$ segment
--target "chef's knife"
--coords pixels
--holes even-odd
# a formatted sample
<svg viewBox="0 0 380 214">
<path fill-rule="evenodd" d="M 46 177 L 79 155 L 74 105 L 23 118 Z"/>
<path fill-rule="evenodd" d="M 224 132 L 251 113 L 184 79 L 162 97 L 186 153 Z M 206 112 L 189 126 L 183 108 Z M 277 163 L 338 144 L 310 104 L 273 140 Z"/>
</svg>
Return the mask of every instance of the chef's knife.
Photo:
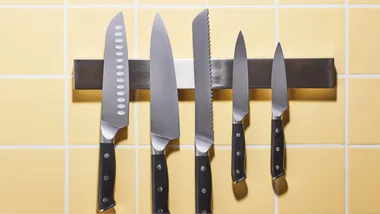
<svg viewBox="0 0 380 214">
<path fill-rule="evenodd" d="M 233 64 L 233 109 L 232 152 L 232 161 L 231 172 L 233 183 L 238 183 L 246 179 L 245 164 L 245 138 L 243 125 L 243 121 L 244 117 L 248 114 L 249 102 L 248 69 L 246 48 L 244 38 L 242 32 L 240 31 L 236 41 L 234 57 Z"/>
<path fill-rule="evenodd" d="M 272 67 L 272 77 L 271 81 L 272 95 L 272 125 L 271 134 L 272 135 L 271 142 L 271 171 L 272 179 L 275 180 L 286 174 L 285 173 L 285 153 L 284 134 L 282 118 L 283 113 L 288 109 L 288 93 L 286 73 L 284 58 L 280 42 L 278 43 L 276 49 Z"/>
<path fill-rule="evenodd" d="M 167 164 L 164 151 L 167 145 L 171 140 L 179 138 L 180 134 L 178 98 L 173 56 L 169 38 L 161 16 L 157 13 L 154 19 L 151 36 L 150 49 L 150 102 L 151 120 L 152 162 L 152 213 L 170 213 L 168 206 L 168 197 L 169 189 Z"/>
<path fill-rule="evenodd" d="M 196 213 L 212 213 L 211 208 L 212 186 L 210 160 L 208 152 L 214 141 L 213 120 L 212 93 L 212 84 L 213 84 L 210 52 L 209 13 L 208 9 L 205 9 L 195 17 L 192 24 L 193 42 L 194 71 L 195 95 L 195 126 L 196 170 Z"/>
<path fill-rule="evenodd" d="M 99 160 L 98 197 L 98 209 L 102 212 L 117 205 L 114 199 L 114 192 L 116 164 L 115 159 L 115 145 L 114 140 L 116 135 L 119 130 L 129 125 L 129 77 L 128 54 L 124 20 L 122 12 L 119 12 L 111 21 L 106 31 L 104 58 L 104 68 L 102 92 L 101 121 L 100 153 Z"/>
</svg>

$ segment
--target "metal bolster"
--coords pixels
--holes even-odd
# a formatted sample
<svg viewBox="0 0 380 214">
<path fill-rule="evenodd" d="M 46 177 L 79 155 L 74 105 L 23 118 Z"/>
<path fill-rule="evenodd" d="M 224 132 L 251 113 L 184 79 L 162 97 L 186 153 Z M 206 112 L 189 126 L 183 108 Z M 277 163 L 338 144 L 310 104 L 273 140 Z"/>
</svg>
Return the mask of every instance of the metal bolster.
<svg viewBox="0 0 380 214">
<path fill-rule="evenodd" d="M 285 63 L 286 67 L 288 88 L 336 88 L 336 78 L 337 74 L 333 58 L 286 58 Z M 89 60 L 83 59 L 76 59 L 74 62 L 74 90 L 102 90 L 103 65 L 103 59 L 97 59 Z M 249 81 L 249 88 L 271 88 L 271 79 L 272 59 L 252 59 L 248 59 Z M 150 60 L 138 59 L 129 60 L 130 76 L 130 90 L 143 89 L 149 89 L 150 75 Z M 212 59 L 213 77 L 213 89 L 232 89 L 232 69 L 233 59 Z M 193 59 L 174 59 L 175 64 L 177 83 L 178 89 L 194 89 Z"/>
</svg>

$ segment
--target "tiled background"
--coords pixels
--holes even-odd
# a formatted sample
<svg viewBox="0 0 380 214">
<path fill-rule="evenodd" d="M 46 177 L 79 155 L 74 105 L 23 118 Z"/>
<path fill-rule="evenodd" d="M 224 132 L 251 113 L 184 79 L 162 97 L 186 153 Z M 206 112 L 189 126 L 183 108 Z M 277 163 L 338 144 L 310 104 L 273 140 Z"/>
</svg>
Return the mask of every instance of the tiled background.
<svg viewBox="0 0 380 214">
<path fill-rule="evenodd" d="M 248 172 L 247 189 L 243 186 L 234 187 L 231 182 L 230 163 L 232 107 L 230 90 L 220 91 L 215 95 L 215 148 L 212 163 L 215 214 L 228 214 L 233 213 L 252 214 L 346 213 L 355 214 L 380 213 L 378 203 L 380 187 L 378 183 L 380 155 L 379 113 L 380 101 L 380 64 L 377 60 L 380 46 L 380 0 L 166 0 L 0 0 L 0 106 L 0 214 L 37 214 L 96 214 L 98 150 L 101 96 L 99 91 L 72 91 L 73 59 L 101 59 L 103 55 L 105 30 L 109 21 L 119 10 L 123 10 L 127 26 L 128 46 L 131 58 L 148 58 L 150 30 L 155 12 L 160 12 L 167 28 L 176 58 L 192 58 L 191 23 L 196 14 L 206 7 L 210 8 L 212 58 L 232 58 L 235 40 L 240 29 L 244 33 L 249 57 L 273 57 L 275 45 L 279 40 L 283 45 L 285 57 L 334 57 L 338 74 L 337 89 L 290 90 L 289 122 L 285 128 L 288 151 L 286 183 L 282 180 L 279 195 L 274 194 L 269 169 L 270 122 L 271 106 L 269 90 L 251 90 L 250 124 L 246 131 Z M 129 128 L 118 136 L 117 157 L 116 199 L 118 204 L 112 212 L 127 214 L 150 214 L 150 170 L 149 91 L 134 93 L 131 103 Z M 194 153 L 193 146 L 194 124 L 193 91 L 180 92 L 181 134 L 179 146 L 171 146 L 168 158 L 170 182 L 170 208 L 173 214 L 194 214 Z"/>
</svg>

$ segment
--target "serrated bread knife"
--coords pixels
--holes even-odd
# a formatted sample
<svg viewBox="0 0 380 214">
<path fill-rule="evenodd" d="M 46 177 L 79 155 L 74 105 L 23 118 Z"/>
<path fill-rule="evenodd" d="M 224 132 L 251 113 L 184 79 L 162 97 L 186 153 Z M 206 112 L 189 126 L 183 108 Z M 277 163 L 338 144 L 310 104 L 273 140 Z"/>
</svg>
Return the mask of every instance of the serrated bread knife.
<svg viewBox="0 0 380 214">
<path fill-rule="evenodd" d="M 286 73 L 284 58 L 280 42 L 278 43 L 276 49 L 273 61 L 272 70 L 271 84 L 272 96 L 272 105 L 271 142 L 271 171 L 272 179 L 275 180 L 286 174 L 285 173 L 285 153 L 284 132 L 282 118 L 283 113 L 288 109 L 288 93 Z"/>
<path fill-rule="evenodd" d="M 169 192 L 167 163 L 164 151 L 169 142 L 180 137 L 178 96 L 173 56 L 169 37 L 161 17 L 158 13 L 156 13 L 151 33 L 150 50 L 150 105 L 151 127 L 151 132 L 152 154 L 151 158 L 152 182 L 152 213 L 170 213 L 168 206 L 168 196 Z"/>
<path fill-rule="evenodd" d="M 212 191 L 212 184 L 209 151 L 214 142 L 213 119 L 212 92 L 212 84 L 213 84 L 210 52 L 209 21 L 209 12 L 206 8 L 195 17 L 192 24 L 193 44 L 194 70 L 195 98 L 195 148 L 196 156 L 195 160 L 196 188 L 196 213 L 212 213 L 211 207 Z"/>
<path fill-rule="evenodd" d="M 246 179 L 245 164 L 245 137 L 243 125 L 243 121 L 244 117 L 248 114 L 249 108 L 249 85 L 247 57 L 246 48 L 244 38 L 241 30 L 238 35 L 237 40 L 235 46 L 235 50 L 233 64 L 233 114 L 232 137 L 232 155 L 231 174 L 233 183 L 238 183 Z"/>
<path fill-rule="evenodd" d="M 122 12 L 119 12 L 110 22 L 106 31 L 104 59 L 101 116 L 101 128 L 99 165 L 98 184 L 98 209 L 102 212 L 107 210 L 115 206 L 114 192 L 116 169 L 115 146 L 114 138 L 119 130 L 129 125 L 129 77 L 128 54 L 124 20 Z"/>
</svg>

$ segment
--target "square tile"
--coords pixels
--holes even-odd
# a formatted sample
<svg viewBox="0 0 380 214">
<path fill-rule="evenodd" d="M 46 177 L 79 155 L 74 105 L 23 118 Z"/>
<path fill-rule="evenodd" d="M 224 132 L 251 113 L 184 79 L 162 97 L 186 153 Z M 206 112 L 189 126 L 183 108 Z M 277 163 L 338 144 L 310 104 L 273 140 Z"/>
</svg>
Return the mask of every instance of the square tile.
<svg viewBox="0 0 380 214">
<path fill-rule="evenodd" d="M 134 0 L 68 0 L 68 4 L 121 4 L 125 5 L 128 4 L 134 4 Z"/>
<path fill-rule="evenodd" d="M 0 55 L 0 63 L 2 67 L 0 74 L 64 74 L 63 63 L 63 9 L 16 9 L 4 8 L 0 10 L 0 27 L 5 33 L 0 35 L 0 44 L 1 48 Z"/>
<path fill-rule="evenodd" d="M 99 143 L 100 130 L 102 93 L 101 90 L 73 90 L 73 83 L 70 81 L 68 88 L 68 104 L 69 144 L 76 145 L 94 144 L 98 145 Z M 119 131 L 116 137 L 116 143 L 122 145 L 124 144 L 131 145 L 135 144 L 135 139 L 134 135 L 135 129 L 134 110 L 135 112 L 134 91 L 130 91 L 129 116 L 129 126 Z"/>
<path fill-rule="evenodd" d="M 68 64 L 69 73 L 73 73 L 73 63 L 74 59 L 104 59 L 104 47 L 106 30 L 110 21 L 118 12 L 122 11 L 124 16 L 127 33 L 128 55 L 130 59 L 134 59 L 134 9 L 124 9 L 122 10 L 110 8 L 70 8 L 68 11 L 68 24 L 67 28 L 68 32 L 68 54 L 69 66 Z"/>
<path fill-rule="evenodd" d="M 64 0 L 1 0 L 0 5 L 62 5 L 64 4 Z"/>
<path fill-rule="evenodd" d="M 166 4 L 179 5 L 183 4 L 188 5 L 193 5 L 195 4 L 202 5 L 204 4 L 204 0 L 159 0 L 161 1 L 153 0 L 137 0 L 138 2 L 138 4 Z"/>
<path fill-rule="evenodd" d="M 378 134 L 378 121 L 379 117 L 377 112 L 380 106 L 380 100 L 377 96 L 373 96 L 375 91 L 380 90 L 380 79 L 371 79 L 349 79 L 349 105 L 348 109 L 349 113 L 348 117 L 349 119 L 349 144 L 380 144 L 380 137 Z"/>
<path fill-rule="evenodd" d="M 1 93 L 0 98 L 1 107 L 0 118 L 1 118 L 0 127 L 2 134 L 0 137 L 0 144 L 7 145 L 20 145 L 24 144 L 31 145 L 64 145 L 64 97 L 63 89 L 64 89 L 63 79 L 0 79 L 0 90 L 7 93 Z"/>
<path fill-rule="evenodd" d="M 212 58 L 233 58 L 236 40 L 240 30 L 241 30 L 244 36 L 245 40 L 248 58 L 273 57 L 274 46 L 275 42 L 275 10 L 272 8 L 256 9 L 258 8 L 240 8 L 238 9 L 214 8 L 210 10 L 210 26 L 211 48 L 211 54 Z"/>
<path fill-rule="evenodd" d="M 251 5 L 260 4 L 258 5 L 265 4 L 274 4 L 274 0 L 241 0 L 237 1 L 233 0 L 208 0 L 208 4 L 211 5 Z"/>
<path fill-rule="evenodd" d="M 139 46 L 138 55 L 139 58 L 149 59 L 150 51 L 150 47 L 151 31 L 153 24 L 155 14 L 158 12 L 162 18 L 169 36 L 174 58 L 193 58 L 192 39 L 192 20 L 205 8 L 193 9 L 161 9 L 163 8 L 145 9 L 138 9 L 138 48 Z"/>
<path fill-rule="evenodd" d="M 344 149 L 342 148 L 301 148 L 292 148 L 287 150 L 287 172 L 286 176 L 287 188 L 286 192 L 285 183 L 280 183 L 279 189 L 285 189 L 279 197 L 279 214 L 298 213 L 344 213 L 345 191 Z"/>
<path fill-rule="evenodd" d="M 279 40 L 283 48 L 285 58 L 301 57 L 302 58 L 334 58 L 337 71 L 337 73 L 341 74 L 345 72 L 344 62 L 345 52 L 345 9 L 343 8 L 279 8 Z"/>
<path fill-rule="evenodd" d="M 376 74 L 380 73 L 380 66 L 377 62 L 377 51 L 380 47 L 380 43 L 378 39 L 380 35 L 380 30 L 377 29 L 378 24 L 378 20 L 380 20 L 380 8 L 350 8 L 349 11 L 349 67 L 349 73 L 354 74 Z"/>
<path fill-rule="evenodd" d="M 378 164 L 380 160 L 380 149 L 376 148 L 349 148 L 349 163 L 348 172 L 349 188 L 348 192 L 349 200 L 349 213 L 380 213 L 380 209 L 378 205 L 378 200 L 377 200 L 380 189 L 378 185 L 373 185 L 377 183 L 380 172 L 378 169 Z"/>
<path fill-rule="evenodd" d="M 343 4 L 344 2 L 344 0 L 278 0 L 279 4 Z"/>
<path fill-rule="evenodd" d="M 239 213 L 243 213 L 250 209 L 250 213 L 274 213 L 273 192 L 271 182 L 271 178 L 266 174 L 269 163 L 269 149 L 247 149 L 247 178 L 246 182 L 249 190 L 243 187 L 233 187 L 230 172 L 230 149 L 216 149 L 211 163 L 213 183 L 213 209 L 215 213 L 227 214 L 235 212 Z M 171 147 L 167 156 L 169 179 L 169 208 L 172 213 L 194 213 L 195 206 L 194 193 L 195 184 L 194 153 L 193 149 L 183 149 L 179 150 Z M 139 212 L 143 213 L 147 213 L 151 212 L 151 205 L 144 202 L 151 200 L 151 158 L 150 149 L 142 148 L 139 151 L 139 177 L 141 178 L 139 182 Z M 234 190 L 237 197 L 242 198 L 239 200 L 234 197 Z M 180 200 L 185 197 L 189 200 Z M 250 194 L 245 194 L 247 190 Z M 224 188 L 216 188 L 218 187 L 226 187 Z"/>
<path fill-rule="evenodd" d="M 87 214 L 97 214 L 97 199 L 99 150 L 99 149 L 89 148 L 83 149 L 69 149 L 69 214 Z M 136 213 L 136 191 L 135 193 L 136 187 L 135 173 L 136 167 L 136 149 L 116 148 L 116 167 L 115 190 L 115 196 L 116 206 L 106 213 Z"/>
<path fill-rule="evenodd" d="M 55 213 L 64 213 L 64 194 L 65 172 L 65 149 L 2 149 L 0 152 L 0 166 L 2 173 L 0 180 L 0 188 L 2 193 L 0 197 L 1 203 L 0 213 L 36 213 L 40 214 L 44 213 L 48 214 Z"/>
</svg>

